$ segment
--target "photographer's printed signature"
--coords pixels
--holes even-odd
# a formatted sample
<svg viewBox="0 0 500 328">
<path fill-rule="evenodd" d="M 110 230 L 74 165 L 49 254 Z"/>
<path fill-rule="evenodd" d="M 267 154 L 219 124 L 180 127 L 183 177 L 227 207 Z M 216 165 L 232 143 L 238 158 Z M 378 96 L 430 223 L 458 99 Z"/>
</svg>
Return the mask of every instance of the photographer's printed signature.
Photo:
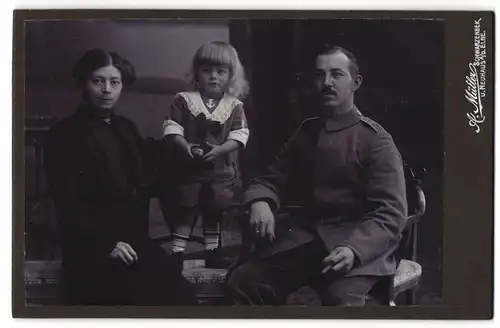
<svg viewBox="0 0 500 328">
<path fill-rule="evenodd" d="M 483 110 L 482 98 L 486 97 L 486 32 L 481 30 L 480 21 L 481 23 L 481 18 L 474 21 L 474 60 L 469 63 L 469 73 L 465 79 L 466 84 L 465 93 L 465 98 L 473 105 L 473 110 L 466 114 L 469 121 L 469 125 L 474 128 L 475 133 L 479 133 L 481 129 L 479 125 L 485 121 Z"/>
</svg>

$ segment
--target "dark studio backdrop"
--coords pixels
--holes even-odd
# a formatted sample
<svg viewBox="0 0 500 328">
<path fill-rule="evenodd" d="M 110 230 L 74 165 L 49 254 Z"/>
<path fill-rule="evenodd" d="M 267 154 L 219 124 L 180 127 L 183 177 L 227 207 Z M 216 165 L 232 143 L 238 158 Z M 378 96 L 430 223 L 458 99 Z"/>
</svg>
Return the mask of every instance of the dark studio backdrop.
<svg viewBox="0 0 500 328">
<path fill-rule="evenodd" d="M 69 78 L 72 65 L 87 49 L 98 47 L 116 51 L 130 60 L 136 67 L 138 78 L 136 85 L 123 92 L 117 110 L 134 121 L 144 137 L 161 138 L 162 123 L 174 94 L 185 89 L 184 75 L 189 69 L 190 60 L 198 47 L 205 42 L 213 40 L 229 41 L 237 48 L 251 84 L 251 96 L 244 102 L 251 130 L 251 138 L 241 164 L 245 179 L 252 176 L 275 155 L 280 146 L 304 118 L 315 115 L 308 102 L 306 71 L 312 63 L 311 52 L 319 43 L 330 42 L 341 46 L 356 54 L 364 80 L 356 96 L 356 103 L 363 114 L 379 122 L 392 134 L 405 160 L 418 172 L 425 170 L 422 181 L 427 200 L 427 211 L 419 226 L 418 258 L 424 269 L 420 293 L 420 303 L 439 303 L 441 298 L 443 159 L 444 54 L 444 23 L 433 20 L 379 20 L 369 19 L 301 20 L 246 20 L 94 21 L 57 21 L 29 22 L 26 26 L 26 70 L 27 74 L 26 109 L 28 133 L 26 154 L 27 233 L 26 259 L 42 259 L 53 256 L 53 244 L 57 245 L 57 228 L 47 196 L 39 159 L 43 128 L 52 121 L 71 114 L 78 104 L 79 94 Z"/>
<path fill-rule="evenodd" d="M 355 102 L 362 113 L 378 122 L 391 133 L 403 157 L 421 179 L 427 200 L 427 211 L 419 226 L 418 259 L 423 265 L 423 279 L 421 294 L 425 302 L 439 302 L 441 293 L 442 245 L 443 152 L 444 72 L 444 22 L 433 20 L 320 19 L 299 19 L 295 20 L 269 20 L 235 21 L 231 23 L 231 42 L 241 49 L 245 67 L 251 72 L 252 90 L 251 107 L 249 113 L 252 130 L 252 136 L 243 165 L 250 176 L 273 157 L 283 142 L 298 126 L 302 120 L 315 114 L 308 101 L 308 84 L 307 74 L 313 62 L 313 50 L 323 43 L 336 44 L 349 50 L 357 57 L 364 83 L 356 94 Z"/>
</svg>

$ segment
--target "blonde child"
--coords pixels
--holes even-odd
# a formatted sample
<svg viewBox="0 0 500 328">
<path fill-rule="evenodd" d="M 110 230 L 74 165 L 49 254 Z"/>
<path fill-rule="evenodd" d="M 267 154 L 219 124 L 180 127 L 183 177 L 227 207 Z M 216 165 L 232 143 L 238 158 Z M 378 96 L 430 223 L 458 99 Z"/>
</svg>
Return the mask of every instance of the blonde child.
<svg viewBox="0 0 500 328">
<path fill-rule="evenodd" d="M 176 188 L 176 213 L 173 226 L 172 252 L 178 261 L 179 269 L 182 270 L 183 256 L 194 223 L 198 215 L 202 214 L 205 248 L 205 267 L 220 268 L 227 266 L 218 254 L 220 221 L 224 212 L 231 203 L 234 195 L 234 187 L 239 178 L 238 167 L 238 151 L 246 146 L 249 136 L 249 131 L 241 99 L 248 94 L 249 88 L 242 65 L 235 49 L 228 43 L 215 41 L 202 45 L 195 54 L 192 64 L 192 91 L 179 93 L 175 97 L 169 114 L 163 124 L 164 136 L 168 143 L 173 146 L 177 153 Z"/>
</svg>

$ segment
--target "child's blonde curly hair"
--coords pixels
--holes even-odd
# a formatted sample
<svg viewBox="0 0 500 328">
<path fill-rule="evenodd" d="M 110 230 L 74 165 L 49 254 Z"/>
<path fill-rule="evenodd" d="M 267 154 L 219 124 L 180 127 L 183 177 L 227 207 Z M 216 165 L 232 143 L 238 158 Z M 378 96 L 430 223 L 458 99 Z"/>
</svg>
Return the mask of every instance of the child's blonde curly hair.
<svg viewBox="0 0 500 328">
<path fill-rule="evenodd" d="M 193 60 L 191 70 L 189 74 L 190 85 L 193 90 L 198 90 L 197 73 L 200 67 L 205 64 L 216 65 L 226 65 L 230 70 L 230 76 L 231 74 L 226 92 L 231 95 L 241 100 L 243 100 L 248 94 L 250 89 L 249 84 L 245 77 L 245 73 L 237 52 L 233 46 L 225 42 L 219 41 L 213 41 L 205 44 L 198 49 L 195 54 Z"/>
</svg>

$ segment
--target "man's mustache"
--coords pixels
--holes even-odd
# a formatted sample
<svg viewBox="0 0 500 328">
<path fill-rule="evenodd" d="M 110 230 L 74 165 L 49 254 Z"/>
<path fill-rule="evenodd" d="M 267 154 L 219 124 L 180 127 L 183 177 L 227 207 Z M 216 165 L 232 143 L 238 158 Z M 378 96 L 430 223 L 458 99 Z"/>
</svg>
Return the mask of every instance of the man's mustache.
<svg viewBox="0 0 500 328">
<path fill-rule="evenodd" d="M 332 95 L 336 96 L 338 95 L 337 91 L 333 90 L 335 89 L 324 88 L 321 92 L 322 95 Z"/>
</svg>

